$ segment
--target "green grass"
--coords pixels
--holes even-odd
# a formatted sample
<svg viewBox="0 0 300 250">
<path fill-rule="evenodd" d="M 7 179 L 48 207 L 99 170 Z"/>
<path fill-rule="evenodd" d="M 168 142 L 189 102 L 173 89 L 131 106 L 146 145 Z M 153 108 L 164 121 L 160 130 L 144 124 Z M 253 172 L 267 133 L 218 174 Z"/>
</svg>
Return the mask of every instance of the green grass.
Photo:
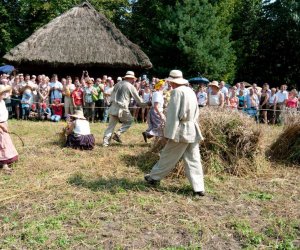
<svg viewBox="0 0 300 250">
<path fill-rule="evenodd" d="M 272 194 L 264 192 L 258 191 L 252 191 L 254 192 L 250 192 L 246 194 L 246 197 L 250 199 L 254 199 L 264 201 L 269 201 L 273 199 L 275 197 Z"/>
<path fill-rule="evenodd" d="M 254 231 L 249 224 L 250 223 L 246 221 L 242 221 L 238 220 L 239 221 L 235 221 L 232 225 L 232 228 L 235 230 L 236 236 L 238 239 L 242 241 L 244 249 L 245 248 L 247 248 L 256 247 L 261 244 L 264 239 L 264 236 L 261 234 Z"/>
<path fill-rule="evenodd" d="M 14 166 L 15 170 L 13 176 L 6 176 L 0 170 L 0 249 L 216 249 L 299 249 L 300 205 L 299 168 L 289 168 L 279 165 L 255 176 L 238 177 L 227 175 L 213 174 L 205 176 L 206 196 L 200 199 L 195 199 L 192 194 L 192 190 L 186 178 L 169 177 L 163 180 L 160 187 L 152 188 L 145 184 L 142 176 L 149 171 L 158 158 L 157 154 L 147 153 L 151 145 L 144 144 L 141 132 L 146 128 L 145 124 L 134 124 L 123 137 L 124 145 L 114 143 L 108 149 L 100 146 L 106 124 L 92 124 L 91 128 L 96 138 L 96 148 L 92 151 L 78 151 L 60 147 L 57 134 L 65 123 L 47 123 L 18 121 L 10 121 L 10 130 L 19 134 L 25 142 L 24 148 L 16 136 L 11 135 L 20 154 L 20 161 Z"/>
</svg>

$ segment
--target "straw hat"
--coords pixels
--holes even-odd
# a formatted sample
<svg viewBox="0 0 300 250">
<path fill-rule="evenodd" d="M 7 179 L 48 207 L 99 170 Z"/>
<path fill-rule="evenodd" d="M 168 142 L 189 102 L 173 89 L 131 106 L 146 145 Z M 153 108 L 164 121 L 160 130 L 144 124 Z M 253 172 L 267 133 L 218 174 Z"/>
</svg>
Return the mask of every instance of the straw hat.
<svg viewBox="0 0 300 250">
<path fill-rule="evenodd" d="M 125 74 L 124 78 L 129 78 L 136 79 L 135 75 L 133 71 L 127 71 L 126 76 Z"/>
<path fill-rule="evenodd" d="M 71 117 L 75 117 L 74 118 L 86 120 L 86 119 L 83 114 L 83 111 L 81 110 L 77 110 L 76 109 L 75 114 L 69 116 Z"/>
<path fill-rule="evenodd" d="M 12 89 L 11 86 L 7 85 L 0 85 L 0 94 L 2 94 L 6 92 L 8 92 Z"/>
<path fill-rule="evenodd" d="M 118 77 L 117 79 L 118 83 L 120 81 L 122 81 L 122 77 Z"/>
<path fill-rule="evenodd" d="M 216 81 L 213 81 L 207 85 L 212 87 L 213 86 L 214 86 L 218 88 L 219 90 L 220 88 L 219 83 Z"/>
<path fill-rule="evenodd" d="M 188 80 L 185 79 L 184 80 L 183 75 L 182 71 L 178 70 L 171 70 L 169 74 L 169 77 L 164 80 L 180 85 L 184 85 L 188 84 Z"/>
</svg>

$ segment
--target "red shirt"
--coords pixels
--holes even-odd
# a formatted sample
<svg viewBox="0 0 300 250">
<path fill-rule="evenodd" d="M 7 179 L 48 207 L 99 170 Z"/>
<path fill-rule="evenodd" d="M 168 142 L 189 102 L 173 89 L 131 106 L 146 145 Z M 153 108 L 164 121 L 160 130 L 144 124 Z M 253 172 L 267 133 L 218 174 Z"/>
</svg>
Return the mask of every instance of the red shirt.
<svg viewBox="0 0 300 250">
<path fill-rule="evenodd" d="M 54 115 L 58 115 L 62 117 L 63 113 L 63 109 L 62 104 L 57 104 L 59 105 L 54 104 L 53 103 L 52 108 Z"/>
<path fill-rule="evenodd" d="M 289 108 L 297 108 L 297 104 L 298 100 L 295 96 L 294 98 L 289 98 L 286 102 L 286 106 Z"/>
<path fill-rule="evenodd" d="M 82 106 L 83 104 L 83 91 L 80 89 L 75 89 L 72 93 L 71 95 L 73 99 L 76 106 Z"/>
</svg>

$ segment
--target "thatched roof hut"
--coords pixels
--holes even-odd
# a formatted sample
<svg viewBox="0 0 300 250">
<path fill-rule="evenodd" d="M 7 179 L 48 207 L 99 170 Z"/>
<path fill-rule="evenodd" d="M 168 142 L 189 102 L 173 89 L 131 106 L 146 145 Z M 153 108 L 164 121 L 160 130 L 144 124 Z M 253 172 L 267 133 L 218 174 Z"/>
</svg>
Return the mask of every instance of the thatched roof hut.
<svg viewBox="0 0 300 250">
<path fill-rule="evenodd" d="M 87 2 L 82 4 L 71 9 L 40 28 L 24 41 L 7 53 L 3 58 L 8 62 L 16 66 L 22 71 L 39 72 L 44 73 L 49 72 L 78 73 L 78 70 L 87 69 L 98 73 L 102 72 L 109 73 L 114 72 L 118 74 L 128 69 L 139 71 L 146 69 L 151 68 L 152 64 L 146 54 L 135 44 L 130 41 L 102 14 L 98 12 Z"/>
</svg>

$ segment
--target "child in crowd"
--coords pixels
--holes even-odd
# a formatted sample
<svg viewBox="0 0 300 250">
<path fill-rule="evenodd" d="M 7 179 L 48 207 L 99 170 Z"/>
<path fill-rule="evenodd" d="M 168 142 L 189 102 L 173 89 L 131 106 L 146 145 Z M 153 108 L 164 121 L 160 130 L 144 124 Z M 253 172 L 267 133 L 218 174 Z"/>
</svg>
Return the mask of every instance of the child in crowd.
<svg viewBox="0 0 300 250">
<path fill-rule="evenodd" d="M 51 110 L 49 107 L 48 108 L 46 103 L 41 103 L 40 112 L 39 110 L 40 119 L 43 120 L 50 120 L 51 116 Z"/>
<path fill-rule="evenodd" d="M 23 94 L 22 97 L 21 101 L 22 113 L 22 119 L 23 119 L 27 120 L 29 116 L 30 106 L 30 105 L 32 101 L 32 94 L 30 89 L 26 89 Z"/>
<path fill-rule="evenodd" d="M 201 107 L 205 107 L 207 104 L 207 94 L 205 90 L 205 85 L 203 84 L 201 84 L 198 89 L 196 93 L 197 98 L 198 102 L 198 106 Z"/>
<path fill-rule="evenodd" d="M 54 103 L 52 104 L 51 105 L 53 113 L 53 114 L 50 119 L 52 120 L 50 121 L 56 122 L 60 121 L 62 117 L 63 113 L 63 108 L 64 104 L 62 103 L 61 103 L 60 99 L 54 99 Z"/>
<path fill-rule="evenodd" d="M 39 116 L 38 114 L 38 110 L 37 109 L 36 104 L 32 104 L 31 107 L 30 111 L 29 112 L 29 117 L 28 115 L 29 120 L 37 120 Z"/>
</svg>

